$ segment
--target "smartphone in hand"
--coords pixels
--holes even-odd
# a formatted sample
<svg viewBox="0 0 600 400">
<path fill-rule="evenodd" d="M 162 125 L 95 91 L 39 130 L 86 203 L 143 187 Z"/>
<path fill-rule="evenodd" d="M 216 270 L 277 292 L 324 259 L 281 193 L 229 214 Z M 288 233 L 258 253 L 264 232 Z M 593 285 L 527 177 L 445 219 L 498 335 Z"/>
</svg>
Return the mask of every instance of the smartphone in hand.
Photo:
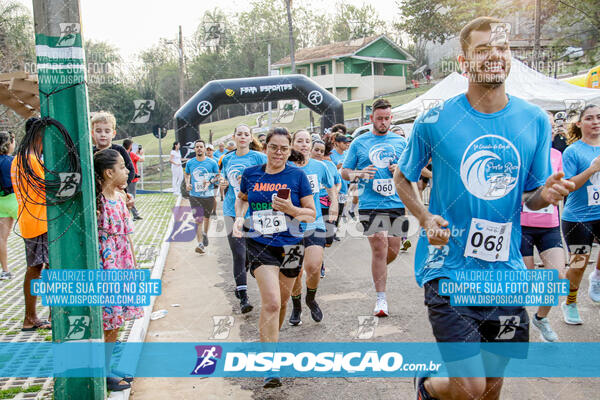
<svg viewBox="0 0 600 400">
<path fill-rule="evenodd" d="M 282 188 L 277 191 L 277 197 L 281 198 L 282 199 L 288 199 L 290 195 L 290 189 L 288 188 Z"/>
</svg>

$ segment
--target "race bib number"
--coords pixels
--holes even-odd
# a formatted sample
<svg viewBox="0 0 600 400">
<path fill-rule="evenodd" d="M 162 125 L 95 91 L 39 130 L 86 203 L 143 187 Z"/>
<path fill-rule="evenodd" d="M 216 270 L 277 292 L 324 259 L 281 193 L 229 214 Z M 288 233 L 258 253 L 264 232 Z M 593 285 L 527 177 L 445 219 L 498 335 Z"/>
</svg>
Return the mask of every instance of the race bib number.
<svg viewBox="0 0 600 400">
<path fill-rule="evenodd" d="M 197 192 L 202 192 L 206 190 L 207 189 L 206 185 L 207 187 L 206 181 L 204 177 L 199 177 L 194 183 L 194 191 Z"/>
<path fill-rule="evenodd" d="M 537 210 L 532 210 L 527 207 L 525 203 L 523 203 L 523 212 L 531 213 L 544 214 L 553 214 L 554 212 L 554 206 L 552 205 L 548 205 L 547 207 Z"/>
<path fill-rule="evenodd" d="M 393 196 L 396 192 L 392 177 L 387 179 L 373 179 L 373 190 L 378 193 L 384 196 Z"/>
<path fill-rule="evenodd" d="M 254 230 L 264 235 L 270 235 L 281 232 L 286 231 L 287 229 L 285 214 L 279 211 L 267 210 L 254 212 L 252 215 Z"/>
<path fill-rule="evenodd" d="M 317 193 L 320 191 L 320 187 L 318 177 L 318 175 L 314 174 L 309 174 L 311 175 L 307 175 L 311 188 L 312 194 Z"/>
<path fill-rule="evenodd" d="M 343 204 L 344 203 L 346 202 L 347 198 L 347 194 L 343 193 L 343 194 L 341 193 L 339 194 L 338 195 L 338 202 Z"/>
<path fill-rule="evenodd" d="M 588 206 L 595 206 L 600 205 L 600 186 L 598 185 L 591 185 L 587 187 L 588 197 Z"/>
<path fill-rule="evenodd" d="M 509 256 L 510 242 L 512 223 L 497 223 L 482 219 L 473 218 L 471 224 L 467 240 L 464 256 L 476 258 L 489 262 L 508 261 Z"/>
<path fill-rule="evenodd" d="M 288 245 L 283 247 L 285 254 L 283 261 L 280 268 L 283 269 L 293 269 L 297 268 L 301 265 L 303 261 L 304 251 L 304 246 L 301 244 L 294 245 Z"/>
</svg>

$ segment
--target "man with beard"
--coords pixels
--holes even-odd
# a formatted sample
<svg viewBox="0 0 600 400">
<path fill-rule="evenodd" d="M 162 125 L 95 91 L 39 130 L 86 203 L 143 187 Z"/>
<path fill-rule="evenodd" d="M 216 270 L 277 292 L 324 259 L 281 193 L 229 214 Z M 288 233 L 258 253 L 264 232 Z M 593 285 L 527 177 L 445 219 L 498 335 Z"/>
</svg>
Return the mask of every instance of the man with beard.
<svg viewBox="0 0 600 400">
<path fill-rule="evenodd" d="M 521 99 L 506 94 L 504 82 L 510 70 L 511 54 L 508 39 L 507 24 L 491 17 L 480 17 L 467 24 L 460 33 L 462 52 L 458 60 L 469 79 L 468 90 L 418 118 L 406 150 L 399 161 L 394 180 L 402 201 L 419 221 L 422 229 L 415 256 L 415 275 L 418 284 L 424 287 L 425 301 L 431 326 L 448 371 L 448 377 L 419 377 L 416 381 L 417 399 L 499 399 L 506 365 L 511 358 L 527 358 L 529 336 L 529 319 L 523 304 L 505 304 L 500 306 L 484 303 L 467 306 L 453 306 L 449 297 L 440 294 L 440 279 L 457 280 L 460 273 L 494 271 L 494 275 L 526 270 L 520 251 L 521 243 L 520 211 L 522 201 L 530 210 L 539 210 L 551 204 L 555 205 L 575 187 L 572 183 L 563 179 L 563 172 L 552 173 L 550 161 L 550 125 L 544 110 Z M 411 182 L 416 182 L 430 158 L 435 174 L 428 211 L 413 192 Z M 510 347 L 497 347 L 496 343 L 510 343 Z"/>
<path fill-rule="evenodd" d="M 373 102 L 370 118 L 374 129 L 353 140 L 343 162 L 341 174 L 343 179 L 358 183 L 360 221 L 364 229 L 363 235 L 368 237 L 372 254 L 371 265 L 373 279 L 377 296 L 374 315 L 380 317 L 385 317 L 389 314 L 386 296 L 387 267 L 398 255 L 402 239 L 404 223 L 404 206 L 396 192 L 393 182 L 393 174 L 397 166 L 397 162 L 406 146 L 406 140 L 401 136 L 388 131 L 391 124 L 391 103 L 385 99 L 380 98 Z"/>
</svg>

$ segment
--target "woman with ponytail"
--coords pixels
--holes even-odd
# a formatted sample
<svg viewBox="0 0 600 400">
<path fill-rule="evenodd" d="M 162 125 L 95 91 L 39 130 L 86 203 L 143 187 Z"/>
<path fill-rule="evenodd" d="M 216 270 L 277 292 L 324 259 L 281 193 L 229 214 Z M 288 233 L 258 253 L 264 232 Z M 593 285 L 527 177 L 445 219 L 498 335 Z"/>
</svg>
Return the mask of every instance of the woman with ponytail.
<svg viewBox="0 0 600 400">
<path fill-rule="evenodd" d="M 567 324 L 578 325 L 583 323 L 577 307 L 577 297 L 578 289 L 590 256 L 593 242 L 600 240 L 600 107 L 590 104 L 581 111 L 575 122 L 571 123 L 568 130 L 568 142 L 570 146 L 563 152 L 563 167 L 565 178 L 575 183 L 575 189 L 567 198 L 562 217 L 562 228 L 569 251 L 569 268 L 566 275 L 570 282 L 569 294 L 566 301 L 561 306 L 563 312 L 564 320 Z M 597 267 L 589 276 L 589 296 L 593 302 L 600 303 L 600 266 L 597 261 Z"/>
</svg>

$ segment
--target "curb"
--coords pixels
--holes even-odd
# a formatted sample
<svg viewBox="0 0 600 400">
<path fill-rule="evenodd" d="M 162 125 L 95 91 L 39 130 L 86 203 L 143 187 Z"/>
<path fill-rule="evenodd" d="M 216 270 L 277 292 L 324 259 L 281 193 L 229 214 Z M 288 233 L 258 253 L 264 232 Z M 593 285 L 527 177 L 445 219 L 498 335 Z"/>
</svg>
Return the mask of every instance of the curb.
<svg viewBox="0 0 600 400">
<path fill-rule="evenodd" d="M 150 305 L 144 307 L 144 317 L 135 321 L 129 334 L 127 342 L 144 342 L 150 322 L 150 316 L 157 296 L 151 297 Z M 163 273 L 170 244 L 167 240 L 172 230 L 174 223 L 174 217 L 172 215 L 162 242 L 161 249 L 155 265 L 151 274 L 151 279 L 161 279 Z M 129 400 L 131 389 L 118 392 L 111 392 L 110 396 L 107 397 L 108 400 Z M 180 195 L 176 202 L 175 207 L 180 206 L 182 199 Z"/>
</svg>

